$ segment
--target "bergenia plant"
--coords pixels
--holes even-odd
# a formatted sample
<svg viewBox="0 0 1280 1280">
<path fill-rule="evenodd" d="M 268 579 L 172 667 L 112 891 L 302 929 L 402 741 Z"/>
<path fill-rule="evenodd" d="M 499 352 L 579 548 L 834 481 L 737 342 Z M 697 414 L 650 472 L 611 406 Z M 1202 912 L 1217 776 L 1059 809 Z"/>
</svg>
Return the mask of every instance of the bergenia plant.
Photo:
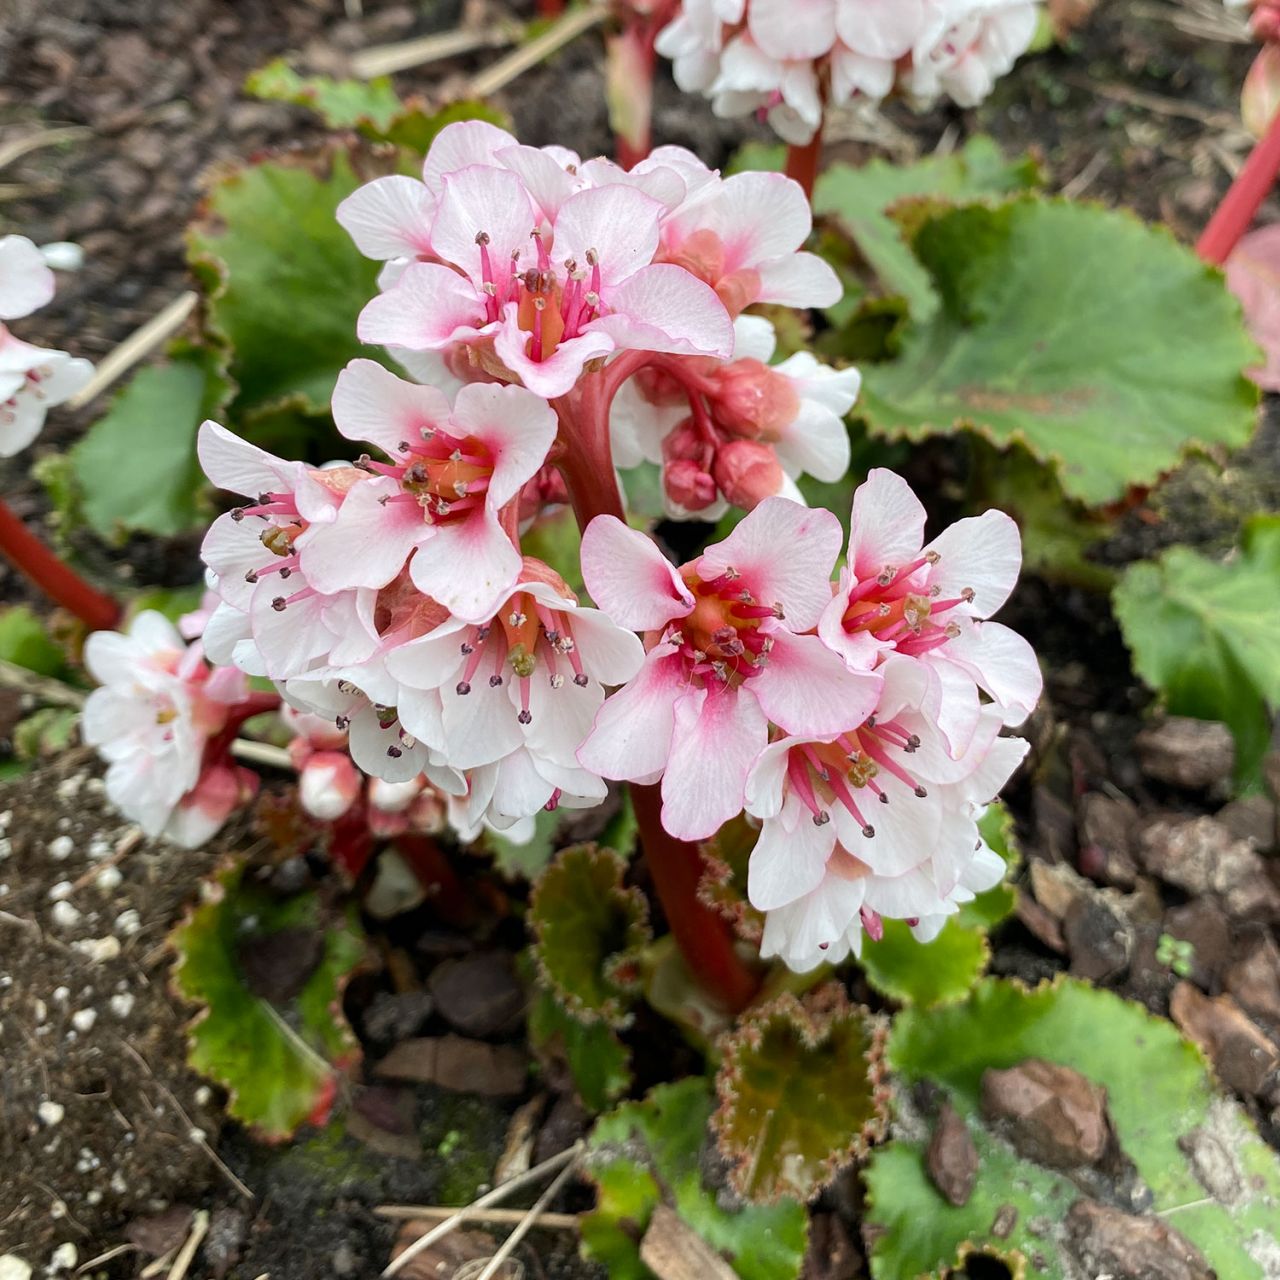
<svg viewBox="0 0 1280 1280">
<path fill-rule="evenodd" d="M 1002 871 L 975 824 L 1027 750 L 1006 732 L 1036 705 L 1041 677 L 1028 645 L 990 617 L 1008 597 L 1021 563 L 1017 526 L 998 512 L 960 522 L 926 545 L 923 508 L 896 474 L 875 470 L 855 495 L 847 555 L 837 515 L 805 506 L 798 478 L 841 479 L 851 462 L 843 418 L 859 392 L 857 371 L 830 369 L 805 352 L 773 365 L 774 331 L 750 306 L 829 306 L 841 293 L 832 269 L 802 248 L 811 226 L 805 193 L 780 173 L 723 178 L 681 148 L 662 148 L 629 171 L 558 148 L 531 149 L 487 123 L 447 126 L 426 155 L 422 178 L 379 178 L 350 195 L 337 215 L 364 253 L 387 263 L 358 332 L 390 353 L 402 372 L 358 358 L 338 377 L 332 412 L 353 453 L 321 468 L 274 457 L 209 421 L 201 430 L 199 455 L 210 480 L 243 500 L 214 523 L 203 545 L 212 598 L 191 627 L 202 639 L 188 650 L 147 614 L 127 637 L 95 636 L 89 662 L 107 687 L 95 695 L 88 731 L 111 761 L 111 796 L 153 831 L 217 816 L 228 732 L 256 703 L 245 678 L 269 678 L 287 705 L 303 810 L 320 821 L 356 823 L 366 833 L 453 828 L 466 840 L 488 827 L 522 838 L 541 811 L 600 806 L 614 781 L 629 782 L 644 851 L 669 923 L 693 971 L 727 1006 L 742 1006 L 759 983 L 724 922 L 697 898 L 698 842 L 745 813 L 760 835 L 749 869 L 750 901 L 765 915 L 764 952 L 801 971 L 856 951 L 886 916 L 907 919 L 924 939 Z M 677 518 L 742 515 L 729 533 L 678 565 L 623 501 L 618 468 L 658 464 L 667 513 Z M 569 501 L 581 528 L 580 572 L 553 568 L 522 542 L 549 508 Z"/>
</svg>

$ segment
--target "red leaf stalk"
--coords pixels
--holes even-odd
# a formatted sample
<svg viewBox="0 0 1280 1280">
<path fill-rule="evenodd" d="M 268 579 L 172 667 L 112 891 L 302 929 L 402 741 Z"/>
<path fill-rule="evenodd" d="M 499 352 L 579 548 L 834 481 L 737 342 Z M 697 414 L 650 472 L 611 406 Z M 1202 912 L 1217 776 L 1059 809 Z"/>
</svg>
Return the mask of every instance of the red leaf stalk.
<svg viewBox="0 0 1280 1280">
<path fill-rule="evenodd" d="M 91 630 L 112 630 L 122 617 L 122 608 L 116 600 L 94 588 L 43 544 L 0 498 L 0 549 L 20 572 L 52 601 L 75 615 Z"/>
<path fill-rule="evenodd" d="M 1197 252 L 1204 261 L 1219 266 L 1224 263 L 1252 223 L 1259 208 L 1280 175 L 1280 111 L 1273 117 L 1265 135 L 1255 147 L 1228 190 L 1196 245 Z"/>
</svg>

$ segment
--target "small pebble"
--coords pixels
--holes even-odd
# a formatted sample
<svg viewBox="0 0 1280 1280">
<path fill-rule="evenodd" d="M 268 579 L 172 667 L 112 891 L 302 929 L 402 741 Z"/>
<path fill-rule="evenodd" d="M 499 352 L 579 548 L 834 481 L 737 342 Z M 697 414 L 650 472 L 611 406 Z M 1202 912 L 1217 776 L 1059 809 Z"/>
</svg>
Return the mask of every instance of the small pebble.
<svg viewBox="0 0 1280 1280">
<path fill-rule="evenodd" d="M 54 1252 L 50 1261 L 50 1269 L 55 1273 L 68 1271 L 74 1268 L 78 1261 L 78 1250 L 72 1242 L 64 1242 Z"/>
<path fill-rule="evenodd" d="M 123 877 L 119 869 L 114 866 L 107 866 L 95 878 L 95 885 L 101 890 L 108 893 L 113 892 L 122 883 Z"/>
<path fill-rule="evenodd" d="M 62 928 L 72 928 L 81 920 L 81 913 L 68 901 L 62 900 L 55 902 L 51 912 L 51 918 L 54 924 Z"/>
<path fill-rule="evenodd" d="M 70 896 L 74 888 L 72 882 L 64 880 L 56 883 L 50 889 L 48 893 L 49 900 L 58 901 L 64 900 Z"/>
<path fill-rule="evenodd" d="M 30 1280 L 32 1273 L 32 1267 L 15 1255 L 7 1254 L 0 1257 L 0 1280 Z"/>
<path fill-rule="evenodd" d="M 97 1011 L 91 1008 L 86 1008 L 75 1012 L 72 1016 L 71 1021 L 76 1030 L 82 1033 L 88 1033 L 96 1023 Z"/>
<path fill-rule="evenodd" d="M 92 963 L 101 963 L 116 958 L 121 953 L 121 945 L 118 939 L 112 936 L 106 936 L 98 939 L 84 939 L 73 941 L 71 945 L 72 949 L 83 955 Z"/>
<path fill-rule="evenodd" d="M 112 996 L 109 1002 L 110 1009 L 114 1015 L 122 1020 L 127 1018 L 131 1012 L 135 1002 L 135 997 L 130 993 L 120 993 Z"/>
<path fill-rule="evenodd" d="M 63 834 L 48 842 L 47 851 L 48 855 L 55 860 L 60 861 L 66 860 L 74 850 L 74 842 L 70 836 Z"/>
<path fill-rule="evenodd" d="M 141 930 L 141 921 L 139 912 L 133 908 L 129 908 L 120 914 L 117 918 L 114 925 L 115 931 L 126 936 L 133 936 Z"/>
<path fill-rule="evenodd" d="M 37 1106 L 37 1116 L 41 1123 L 49 1127 L 54 1127 L 61 1122 L 65 1114 L 65 1108 L 60 1104 L 51 1100 L 44 1100 Z"/>
<path fill-rule="evenodd" d="M 68 1000 L 70 993 L 69 989 L 65 986 L 59 986 L 52 991 L 52 998 L 59 1003 L 64 1003 Z"/>
</svg>

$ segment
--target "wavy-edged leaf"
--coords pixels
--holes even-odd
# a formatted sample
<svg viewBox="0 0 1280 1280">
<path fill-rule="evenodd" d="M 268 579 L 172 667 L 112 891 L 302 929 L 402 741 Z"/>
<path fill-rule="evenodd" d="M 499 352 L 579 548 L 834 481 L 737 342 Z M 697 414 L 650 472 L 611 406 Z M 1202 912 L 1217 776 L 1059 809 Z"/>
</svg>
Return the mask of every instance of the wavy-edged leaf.
<svg viewBox="0 0 1280 1280">
<path fill-rule="evenodd" d="M 1169 1022 L 1126 1000 L 1073 979 L 1029 990 L 1014 982 L 987 978 L 960 1006 L 902 1012 L 896 1020 L 885 1055 L 906 1103 L 913 1085 L 925 1081 L 942 1088 L 968 1127 L 978 1152 L 979 1172 L 971 1197 L 961 1208 L 947 1202 L 928 1179 L 916 1121 L 906 1124 L 906 1134 L 875 1153 L 866 1173 L 872 1275 L 880 1280 L 928 1274 L 955 1262 L 962 1248 L 990 1246 L 994 1252 L 1021 1254 L 1027 1280 L 1068 1280 L 1081 1274 L 1078 1262 L 1069 1262 L 1062 1224 L 1067 1208 L 1083 1194 L 1066 1176 L 1025 1159 L 983 1125 L 980 1114 L 981 1075 L 989 1068 L 1006 1069 L 1032 1057 L 1068 1066 L 1106 1088 L 1109 1112 L 1120 1146 L 1153 1196 L 1152 1212 L 1166 1216 L 1203 1254 L 1221 1277 L 1262 1280 L 1268 1273 L 1260 1260 L 1273 1237 L 1274 1207 L 1280 1197 L 1280 1166 L 1237 1106 L 1216 1096 L 1200 1053 Z M 1204 1174 L 1206 1154 L 1212 1157 L 1213 1178 Z M 1198 1150 L 1200 1165 L 1187 1155 Z"/>
<path fill-rule="evenodd" d="M 652 938 L 647 903 L 638 889 L 623 885 L 627 862 L 616 852 L 590 843 L 562 849 L 539 877 L 530 900 L 529 921 L 534 934 L 533 955 L 543 982 L 552 990 L 568 1012 L 585 1024 L 600 1021 L 616 1029 L 629 1022 L 628 1007 L 640 984 L 640 952 Z"/>
<path fill-rule="evenodd" d="M 922 321 L 937 311 L 938 297 L 927 271 L 911 252 L 900 227 L 886 212 L 896 203 L 907 198 L 930 197 L 959 202 L 1031 189 L 1041 185 L 1042 177 L 1036 161 L 1029 157 L 1006 162 L 992 138 L 977 135 L 951 156 L 932 156 L 908 165 L 893 164 L 877 158 L 857 167 L 842 163 L 829 166 L 815 186 L 814 213 L 832 216 L 846 232 L 877 277 L 885 293 L 905 297 L 911 315 Z"/>
<path fill-rule="evenodd" d="M 244 87 L 246 93 L 264 100 L 285 102 L 306 107 L 317 113 L 329 128 L 340 129 L 366 125 L 377 131 L 386 130 L 402 111 L 404 106 L 394 88 L 389 76 L 380 76 L 367 80 L 339 79 L 318 75 L 299 76 L 284 58 L 277 58 L 247 76 Z"/>
<path fill-rule="evenodd" d="M 190 1027 L 189 1060 L 193 1068 L 229 1089 L 228 1112 L 270 1140 L 286 1139 L 304 1122 L 323 1123 L 328 1117 L 341 1071 L 359 1056 L 359 1046 L 341 1011 L 340 998 L 346 979 L 364 954 L 364 941 L 353 909 L 344 917 L 329 918 L 316 893 L 281 899 L 259 887 L 245 883 L 241 865 L 221 869 L 207 884 L 204 899 L 169 938 L 179 958 L 174 977 L 180 994 L 203 1007 Z M 246 949 L 261 948 L 271 955 L 272 938 L 285 954 L 306 945 L 314 949 L 314 967 L 292 974 L 287 984 L 268 999 L 263 981 L 245 970 Z"/>
<path fill-rule="evenodd" d="M 367 159 L 356 149 L 337 145 L 265 160 L 221 174 L 187 233 L 188 261 L 208 290 L 206 322 L 212 340 L 228 349 L 230 374 L 240 387 L 233 409 L 240 419 L 287 406 L 308 414 L 326 414 L 336 376 L 351 357 L 377 353 L 359 343 L 355 331 L 358 312 L 375 293 L 379 264 L 363 258 L 334 216 L 337 205 L 371 175 L 356 171 Z"/>
<path fill-rule="evenodd" d="M 1035 457 L 1053 466 L 1066 494 L 1094 507 L 1118 499 L 1131 485 L 1152 483 L 1194 446 L 1244 444 L 1255 427 L 1257 391 L 1243 374 L 1258 354 L 1222 278 L 1162 228 L 1147 226 L 1129 213 L 1025 195 L 996 206 L 926 207 L 906 211 L 912 249 L 938 293 L 942 306 L 929 319 L 911 321 L 896 360 L 866 369 L 858 412 L 876 434 L 913 440 L 963 430 L 978 431 L 1000 447 L 1019 442 Z"/>
<path fill-rule="evenodd" d="M 730 1185 L 745 1198 L 762 1204 L 786 1198 L 809 1200 L 852 1160 L 864 1154 L 883 1126 L 888 1100 L 882 1080 L 882 1023 L 862 1007 L 851 1005 L 834 983 L 810 994 L 803 1002 L 788 992 L 743 1016 L 733 1031 L 720 1038 L 722 1062 L 715 1082 L 720 1105 L 713 1121 L 721 1153 L 730 1164 Z"/>
<path fill-rule="evenodd" d="M 597 1208 L 580 1219 L 583 1255 L 602 1264 L 611 1280 L 648 1280 L 650 1273 L 640 1260 L 638 1243 L 655 1208 L 665 1202 L 716 1251 L 724 1255 L 742 1280 L 796 1280 L 805 1253 L 808 1215 L 799 1203 L 733 1207 L 715 1186 L 707 1184 L 705 1171 L 715 1163 L 704 1158 L 704 1146 L 714 1101 L 706 1081 L 697 1077 L 652 1089 L 643 1102 L 627 1103 L 599 1120 L 590 1137 L 586 1169 L 597 1185 Z"/>
<path fill-rule="evenodd" d="M 1280 708 L 1280 516 L 1260 516 L 1246 524 L 1239 553 L 1224 562 L 1213 561 L 1185 547 L 1174 546 L 1157 560 L 1131 564 L 1113 593 L 1113 605 L 1138 676 L 1162 695 L 1166 707 L 1175 714 L 1227 722 L 1236 738 L 1238 783 L 1247 786 L 1257 784 L 1261 760 L 1269 747 L 1272 715 Z"/>
<path fill-rule="evenodd" d="M 68 672 L 67 658 L 63 649 L 50 635 L 45 625 L 29 606 L 23 605 L 10 605 L 0 610 L 0 659 L 46 677 L 63 678 Z"/>
</svg>

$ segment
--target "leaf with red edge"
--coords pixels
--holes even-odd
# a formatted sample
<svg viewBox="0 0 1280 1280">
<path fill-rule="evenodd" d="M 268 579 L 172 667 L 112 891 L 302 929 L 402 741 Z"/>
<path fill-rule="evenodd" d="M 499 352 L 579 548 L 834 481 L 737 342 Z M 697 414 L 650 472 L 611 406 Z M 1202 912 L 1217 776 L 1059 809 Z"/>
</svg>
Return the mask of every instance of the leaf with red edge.
<svg viewBox="0 0 1280 1280">
<path fill-rule="evenodd" d="M 341 993 L 349 975 L 364 954 L 364 940 L 353 911 L 331 916 L 315 892 L 283 898 L 245 880 L 243 865 L 234 864 L 216 873 L 206 886 L 203 900 L 170 937 L 179 958 L 174 978 L 181 995 L 203 1007 L 190 1027 L 189 1061 L 194 1068 L 229 1089 L 228 1112 L 270 1140 L 287 1139 L 302 1123 L 325 1124 L 331 1112 L 342 1070 L 359 1058 L 359 1046 L 340 1009 Z"/>
<path fill-rule="evenodd" d="M 1250 331 L 1266 356 L 1266 364 L 1247 371 L 1252 380 L 1265 390 L 1280 391 L 1280 225 L 1271 225 L 1245 235 L 1227 260 L 1225 270 L 1228 285 L 1242 305 Z"/>
<path fill-rule="evenodd" d="M 730 1183 L 740 1196 L 760 1204 L 787 1198 L 810 1200 L 883 1132 L 889 1099 L 883 1078 L 882 1051 L 885 1024 L 862 1007 L 852 1005 L 834 982 L 809 994 L 803 1001 L 788 993 L 743 1017 L 736 1028 L 720 1040 L 722 1063 L 715 1083 L 721 1106 L 712 1120 L 721 1153 L 730 1164 Z"/>
</svg>

